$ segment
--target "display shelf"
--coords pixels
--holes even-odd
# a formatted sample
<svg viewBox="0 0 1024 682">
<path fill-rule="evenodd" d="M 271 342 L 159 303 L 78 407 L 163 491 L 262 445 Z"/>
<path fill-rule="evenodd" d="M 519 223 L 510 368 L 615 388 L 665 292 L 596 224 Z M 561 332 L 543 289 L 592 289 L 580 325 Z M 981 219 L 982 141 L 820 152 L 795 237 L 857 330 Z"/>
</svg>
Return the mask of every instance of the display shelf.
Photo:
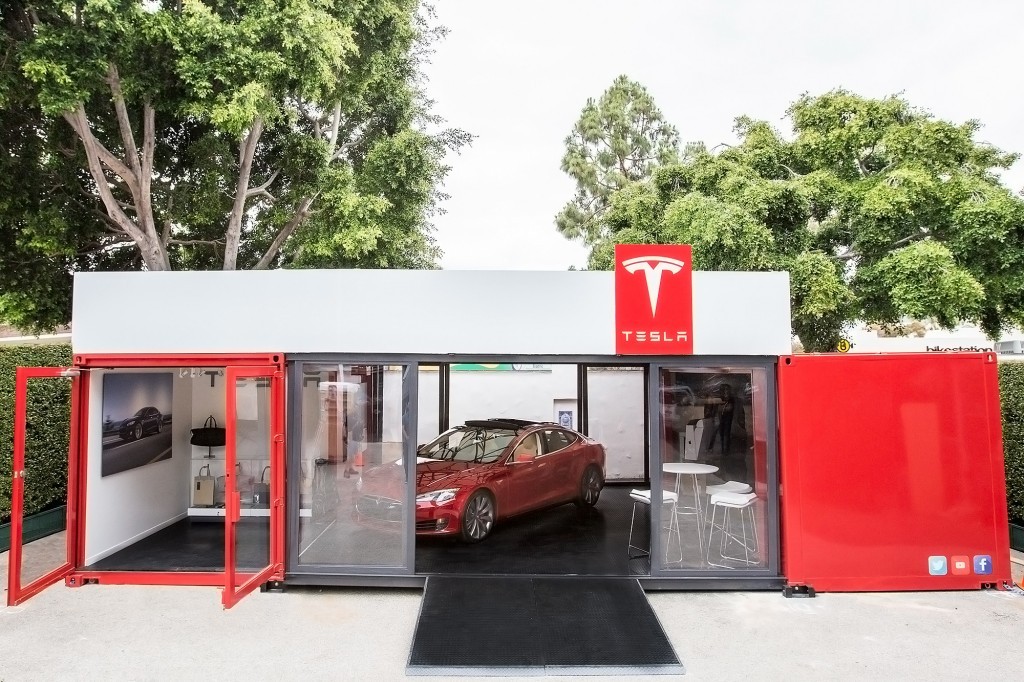
<svg viewBox="0 0 1024 682">
<path fill-rule="evenodd" d="M 221 507 L 188 507 L 188 515 L 191 517 L 225 517 L 225 508 Z M 268 517 L 270 510 L 266 508 L 248 508 L 244 506 L 241 510 L 241 516 L 246 517 Z M 300 509 L 300 516 L 307 517 L 311 517 L 311 509 Z"/>
</svg>

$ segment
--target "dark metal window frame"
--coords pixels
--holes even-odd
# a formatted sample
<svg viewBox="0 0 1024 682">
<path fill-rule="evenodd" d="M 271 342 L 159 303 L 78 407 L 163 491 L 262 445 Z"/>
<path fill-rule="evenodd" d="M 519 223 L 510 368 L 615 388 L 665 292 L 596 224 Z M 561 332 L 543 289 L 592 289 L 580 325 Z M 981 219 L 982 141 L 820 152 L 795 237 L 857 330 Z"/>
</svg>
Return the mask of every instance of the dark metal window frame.
<svg viewBox="0 0 1024 682">
<path fill-rule="evenodd" d="M 708 356 L 682 356 L 668 360 L 661 358 L 649 365 L 648 404 L 658 406 L 659 377 L 662 369 L 676 369 L 711 370 L 725 368 L 736 370 L 764 369 L 767 392 L 765 423 L 767 446 L 767 485 L 768 557 L 767 567 L 704 570 L 696 569 L 661 569 L 653 558 L 662 555 L 661 534 L 655 530 L 661 528 L 662 505 L 651 504 L 651 578 L 671 580 L 705 580 L 778 578 L 781 574 L 778 442 L 776 358 L 757 358 L 749 356 L 716 357 Z M 651 472 L 660 471 L 662 458 L 660 434 L 663 430 L 661 409 L 653 416 L 648 410 L 649 451 L 648 467 Z M 650 476 L 652 500 L 660 500 L 662 496 L 662 476 Z"/>
<path fill-rule="evenodd" d="M 644 406 L 648 427 L 645 431 L 645 474 L 650 481 L 653 499 L 661 499 L 661 477 L 650 474 L 660 469 L 660 409 L 652 412 L 658 405 L 658 377 L 662 368 L 704 368 L 764 369 L 768 388 L 766 423 L 768 455 L 768 536 L 769 560 L 766 568 L 702 570 L 662 570 L 653 561 L 651 576 L 628 576 L 632 579 L 639 578 L 647 589 L 678 589 L 683 583 L 698 588 L 758 588 L 782 585 L 779 519 L 776 356 L 645 356 L 446 354 L 382 354 L 316 353 L 287 355 L 289 383 L 291 387 L 301 386 L 301 365 L 306 364 L 368 365 L 401 365 L 406 368 L 403 374 L 403 429 L 406 435 L 403 450 L 408 481 L 415 481 L 415 452 L 417 436 L 419 368 L 423 366 L 439 366 L 438 406 L 440 431 L 448 429 L 451 387 L 450 365 L 467 363 L 577 364 L 578 409 L 580 416 L 579 430 L 586 435 L 588 424 L 587 368 L 592 367 L 641 367 L 644 371 Z M 299 508 L 290 503 L 287 516 L 286 575 L 309 584 L 420 586 L 426 576 L 415 573 L 415 523 L 407 524 L 404 541 L 407 564 L 404 568 L 345 565 L 298 566 Z M 301 441 L 296 435 L 301 423 L 301 391 L 289 389 L 288 404 L 287 469 L 292 472 L 299 469 Z M 660 556 L 660 505 L 652 505 L 650 531 L 652 556 Z M 289 500 L 298 500 L 299 484 L 297 477 L 289 475 L 287 488 Z M 408 509 L 415 510 L 415 486 L 413 482 L 406 493 Z"/>
</svg>

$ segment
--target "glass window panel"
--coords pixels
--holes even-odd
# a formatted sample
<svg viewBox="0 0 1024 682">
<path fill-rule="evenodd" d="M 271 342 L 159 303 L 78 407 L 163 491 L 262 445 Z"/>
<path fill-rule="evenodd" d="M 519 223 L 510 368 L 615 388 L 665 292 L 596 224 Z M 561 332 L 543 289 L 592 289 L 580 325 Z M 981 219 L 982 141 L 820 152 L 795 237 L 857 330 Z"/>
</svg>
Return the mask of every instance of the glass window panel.
<svg viewBox="0 0 1024 682">
<path fill-rule="evenodd" d="M 66 533 L 62 532 L 38 539 L 43 536 L 65 527 L 67 492 L 67 467 L 70 438 L 70 381 L 66 379 L 29 379 L 27 387 L 26 438 L 25 445 L 23 550 L 20 576 L 21 586 L 24 587 L 64 564 L 66 559 Z M 7 554 L 2 559 L 6 568 Z"/>
<path fill-rule="evenodd" d="M 404 446 L 403 413 L 405 366 L 324 364 L 305 363 L 301 369 L 301 466 L 298 565 L 303 566 L 355 566 L 402 567 L 406 565 L 405 533 L 408 525 L 405 509 L 408 486 L 403 459 Z"/>
<path fill-rule="evenodd" d="M 767 568 L 767 501 L 768 453 L 766 436 L 767 400 L 766 372 L 762 369 L 738 368 L 664 368 L 658 378 L 662 486 L 670 499 L 664 508 L 661 538 L 663 551 L 657 559 L 665 570 L 734 570 Z"/>
<path fill-rule="evenodd" d="M 235 529 L 235 566 L 240 571 L 256 571 L 270 564 L 269 548 L 270 544 L 270 381 L 265 378 L 238 378 L 235 387 L 235 439 L 238 488 L 241 504 L 240 519 Z"/>
</svg>

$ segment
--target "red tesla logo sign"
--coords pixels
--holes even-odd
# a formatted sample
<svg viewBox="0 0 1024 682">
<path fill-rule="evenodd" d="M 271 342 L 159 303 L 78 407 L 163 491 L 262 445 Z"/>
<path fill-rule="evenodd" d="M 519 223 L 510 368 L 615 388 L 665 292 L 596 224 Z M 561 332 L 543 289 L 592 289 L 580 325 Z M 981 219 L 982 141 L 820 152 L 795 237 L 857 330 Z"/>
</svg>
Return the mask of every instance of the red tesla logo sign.
<svg viewBox="0 0 1024 682">
<path fill-rule="evenodd" d="M 615 246 L 616 354 L 651 355 L 693 354 L 692 306 L 692 276 L 691 247 L 687 245 L 643 245 L 621 244 Z"/>
</svg>

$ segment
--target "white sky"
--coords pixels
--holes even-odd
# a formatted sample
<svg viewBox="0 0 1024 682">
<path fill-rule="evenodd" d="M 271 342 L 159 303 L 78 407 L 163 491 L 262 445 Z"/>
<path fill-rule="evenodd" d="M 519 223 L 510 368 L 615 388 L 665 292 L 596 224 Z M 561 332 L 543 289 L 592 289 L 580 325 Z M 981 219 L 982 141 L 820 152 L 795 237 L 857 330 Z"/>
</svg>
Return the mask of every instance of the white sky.
<svg viewBox="0 0 1024 682">
<path fill-rule="evenodd" d="M 732 119 L 743 114 L 770 121 L 789 134 L 784 110 L 803 93 L 820 94 L 838 86 L 872 98 L 901 92 L 911 104 L 955 123 L 975 117 L 984 125 L 978 138 L 1008 151 L 1024 152 L 1024 102 L 1019 87 L 1024 61 L 1018 34 L 1024 24 L 1024 2 L 991 0 L 912 2 L 908 1 L 748 0 L 516 0 L 435 0 L 439 21 L 450 29 L 428 68 L 428 95 L 436 100 L 435 113 L 477 136 L 472 146 L 448 161 L 453 168 L 443 188 L 452 196 L 435 222 L 445 269 L 560 269 L 585 265 L 587 249 L 558 235 L 553 218 L 574 193 L 574 182 L 559 168 L 565 140 L 588 97 L 597 97 L 622 73 L 646 86 L 683 141 L 732 142 Z M 1024 165 L 1019 161 L 1003 179 L 1015 191 L 1024 186 Z"/>
</svg>

